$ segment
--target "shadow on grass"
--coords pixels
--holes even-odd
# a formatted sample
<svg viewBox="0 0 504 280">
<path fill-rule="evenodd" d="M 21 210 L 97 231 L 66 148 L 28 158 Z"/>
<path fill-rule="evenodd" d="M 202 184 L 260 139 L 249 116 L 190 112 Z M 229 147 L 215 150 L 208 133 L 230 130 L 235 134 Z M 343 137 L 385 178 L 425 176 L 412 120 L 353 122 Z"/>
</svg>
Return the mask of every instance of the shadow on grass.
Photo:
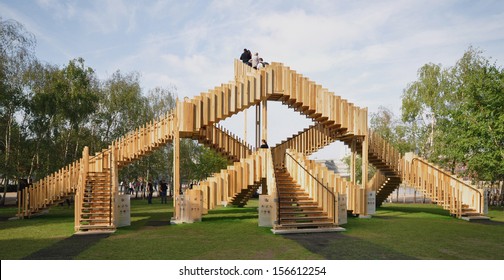
<svg viewBox="0 0 504 280">
<path fill-rule="evenodd" d="M 330 260 L 404 260 L 415 259 L 414 257 L 403 254 L 382 246 L 354 237 L 350 237 L 341 233 L 320 233 L 298 234 L 285 235 L 285 238 L 292 240 L 296 242 L 310 251 L 323 257 Z"/>
<path fill-rule="evenodd" d="M 239 208 L 241 207 L 227 207 L 223 208 L 220 208 L 216 210 L 211 210 L 210 209 L 209 214 L 224 214 L 243 213 L 256 213 L 257 215 L 257 208 L 250 207 Z"/>
<path fill-rule="evenodd" d="M 491 220 L 474 220 L 470 222 L 473 223 L 486 225 L 497 226 L 504 226 L 504 222 Z"/>
<path fill-rule="evenodd" d="M 101 240 L 110 236 L 110 234 L 90 234 L 88 235 L 73 235 L 70 237 L 62 240 L 48 247 L 44 248 L 29 255 L 22 259 L 29 260 L 72 260 L 81 253 Z"/>
<path fill-rule="evenodd" d="M 394 204 L 392 205 L 384 205 L 378 208 L 377 209 L 377 210 L 386 211 L 391 211 L 409 213 L 425 213 L 449 217 L 450 216 L 449 211 L 444 209 L 440 206 L 432 205 L 414 204 L 411 204 L 401 205 Z"/>
<path fill-rule="evenodd" d="M 211 217 L 204 216 L 202 219 L 203 222 L 214 221 L 236 220 L 244 220 L 251 219 L 255 219 L 259 218 L 257 214 L 253 215 L 248 214 L 250 215 L 229 216 L 228 215 L 218 216 L 209 216 Z"/>
<path fill-rule="evenodd" d="M 214 210 L 210 210 L 208 214 L 203 216 L 202 219 L 204 221 L 214 221 L 235 220 L 258 219 L 258 212 L 256 207 L 225 207 Z"/>
</svg>

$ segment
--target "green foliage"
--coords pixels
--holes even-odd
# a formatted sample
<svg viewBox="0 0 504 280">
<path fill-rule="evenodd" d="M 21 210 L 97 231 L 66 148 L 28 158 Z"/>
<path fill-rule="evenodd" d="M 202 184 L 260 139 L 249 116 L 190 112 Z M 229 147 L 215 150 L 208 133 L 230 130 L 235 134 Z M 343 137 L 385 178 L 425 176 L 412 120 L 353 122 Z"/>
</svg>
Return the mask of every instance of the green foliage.
<svg viewBox="0 0 504 280">
<path fill-rule="evenodd" d="M 402 122 L 398 119 L 390 109 L 380 106 L 377 113 L 371 113 L 370 123 L 370 127 L 374 132 L 379 134 L 382 138 L 386 140 L 393 146 L 401 153 L 403 154 L 410 151 L 414 149 L 414 145 L 411 139 L 408 134 L 408 127 Z"/>
<path fill-rule="evenodd" d="M 33 52 L 35 45 L 35 39 L 33 35 L 25 30 L 21 24 L 12 20 L 3 20 L 0 16 L 0 138 L 0 178 L 4 179 L 5 187 L 10 179 L 18 177 L 22 162 L 22 155 L 21 144 L 24 143 L 22 135 L 24 126 L 24 121 L 18 124 L 18 116 L 22 118 L 22 109 L 26 102 L 27 97 L 23 91 L 23 76 L 27 68 L 32 62 L 34 58 Z M 5 202 L 5 190 L 0 203 L 2 206 Z"/>
<path fill-rule="evenodd" d="M 93 120 L 96 130 L 100 131 L 103 143 L 108 143 L 124 135 L 133 129 L 138 127 L 144 124 L 151 119 L 150 117 L 149 106 L 147 98 L 142 95 L 139 79 L 139 73 L 122 74 L 118 69 L 110 78 L 103 82 L 102 87 L 99 109 Z M 169 111 L 172 108 L 164 108 Z"/>
<path fill-rule="evenodd" d="M 144 93 L 140 85 L 140 75 L 136 72 L 122 73 L 119 69 L 103 82 L 98 80 L 93 69 L 86 65 L 83 58 L 71 59 L 68 64 L 62 67 L 38 62 L 33 53 L 35 38 L 20 24 L 14 21 L 5 21 L 0 18 L 0 91 L 0 127 L 1 131 L 0 148 L 0 178 L 30 178 L 37 180 L 80 158 L 84 146 L 89 146 L 91 154 L 101 151 L 114 140 L 169 112 L 175 107 L 176 99 L 175 88 L 165 88 L 157 87 Z M 213 152 L 200 146 L 192 140 L 183 139 L 181 150 L 181 172 L 183 181 L 201 180 L 227 166 L 227 161 Z M 173 166 L 173 154 L 171 145 L 167 145 L 122 169 L 120 173 L 121 178 L 128 180 L 138 177 L 171 180 L 170 176 Z"/>
<path fill-rule="evenodd" d="M 228 164 L 227 160 L 218 154 L 214 151 L 210 149 L 202 147 L 201 152 L 199 155 L 197 168 L 195 170 L 194 175 L 194 179 L 198 180 L 202 180 L 210 176 L 214 173 L 218 172 L 222 169 L 225 169 Z"/>
<path fill-rule="evenodd" d="M 357 154 L 355 162 L 356 168 L 356 183 L 359 184 L 362 182 L 362 158 L 359 154 L 358 156 Z M 369 180 L 373 177 L 376 172 L 376 168 L 372 165 L 368 165 L 368 180 Z M 348 167 L 350 171 L 351 165 L 351 155 L 348 155 L 344 157 L 343 156 L 342 160 Z"/>
<path fill-rule="evenodd" d="M 461 59 L 453 67 L 442 69 L 440 65 L 428 64 L 419 69 L 418 80 L 410 84 L 404 91 L 402 108 L 403 120 L 409 128 L 408 132 L 411 138 L 415 140 L 415 148 L 420 154 L 452 171 L 459 171 L 475 180 L 494 181 L 504 180 L 504 112 L 504 75 L 503 69 L 489 62 L 488 58 L 482 57 L 482 52 L 471 47 L 466 51 Z"/>
</svg>

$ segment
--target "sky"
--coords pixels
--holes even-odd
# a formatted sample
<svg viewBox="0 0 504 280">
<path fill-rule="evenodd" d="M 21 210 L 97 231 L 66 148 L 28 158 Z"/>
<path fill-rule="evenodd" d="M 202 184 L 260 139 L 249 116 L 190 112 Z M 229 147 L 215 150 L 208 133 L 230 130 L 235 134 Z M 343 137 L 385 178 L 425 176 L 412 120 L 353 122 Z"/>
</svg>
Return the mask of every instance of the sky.
<svg viewBox="0 0 504 280">
<path fill-rule="evenodd" d="M 500 65 L 504 65 L 504 1 L 441 1 L 437 0 L 409 1 L 323 1 L 278 1 L 266 0 L 174 1 L 152 0 L 147 1 L 107 0 L 70 1 L 58 0 L 0 0 L 0 16 L 4 19 L 15 19 L 37 38 L 36 56 L 39 60 L 64 67 L 71 59 L 82 57 L 96 72 L 99 78 L 105 80 L 118 70 L 124 73 L 139 72 L 144 93 L 156 87 L 175 88 L 179 98 L 196 96 L 233 79 L 233 60 L 239 57 L 244 47 L 258 53 L 267 62 L 281 62 L 345 99 L 360 107 L 367 107 L 370 114 L 378 111 L 379 106 L 387 107 L 400 117 L 401 95 L 408 84 L 416 80 L 418 68 L 427 63 L 440 64 L 444 67 L 453 66 L 470 45 L 483 51 L 483 55 Z M 271 146 L 307 127 L 311 122 L 278 102 L 268 102 L 268 141 Z M 339 158 L 348 152 L 340 142 L 312 155 L 313 159 Z M 220 124 L 242 137 L 244 133 L 244 118 L 242 112 Z M 248 110 L 247 141 L 254 144 L 253 120 L 256 110 Z"/>
</svg>

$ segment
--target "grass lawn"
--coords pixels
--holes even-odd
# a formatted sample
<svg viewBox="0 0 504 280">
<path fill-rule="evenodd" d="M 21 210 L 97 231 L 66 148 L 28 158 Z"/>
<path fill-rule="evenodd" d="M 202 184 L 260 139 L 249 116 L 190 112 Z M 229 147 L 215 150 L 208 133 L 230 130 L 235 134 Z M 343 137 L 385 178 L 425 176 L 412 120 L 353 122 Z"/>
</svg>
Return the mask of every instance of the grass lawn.
<svg viewBox="0 0 504 280">
<path fill-rule="evenodd" d="M 502 208 L 491 209 L 489 215 L 493 220 L 484 223 L 468 222 L 450 217 L 447 212 L 434 205 L 410 204 L 388 204 L 378 210 L 376 215 L 369 219 L 349 217 L 348 224 L 342 226 L 348 231 L 337 233 L 301 234 L 280 236 L 272 234 L 268 228 L 257 227 L 257 200 L 253 200 L 247 208 L 219 208 L 205 215 L 201 223 L 174 225 L 168 225 L 172 212 L 171 204 L 161 205 L 156 198 L 153 205 L 148 205 L 146 200 L 132 200 L 132 223 L 130 227 L 119 228 L 114 234 L 95 243 L 77 254 L 76 259 L 263 259 L 499 259 L 504 260 L 504 212 Z M 4 260 L 25 258 L 36 252 L 59 244 L 73 235 L 73 209 L 65 206 L 57 206 L 52 208 L 49 214 L 24 220 L 6 221 L 5 217 L 13 216 L 16 208 L 0 208 L 0 259 Z"/>
</svg>

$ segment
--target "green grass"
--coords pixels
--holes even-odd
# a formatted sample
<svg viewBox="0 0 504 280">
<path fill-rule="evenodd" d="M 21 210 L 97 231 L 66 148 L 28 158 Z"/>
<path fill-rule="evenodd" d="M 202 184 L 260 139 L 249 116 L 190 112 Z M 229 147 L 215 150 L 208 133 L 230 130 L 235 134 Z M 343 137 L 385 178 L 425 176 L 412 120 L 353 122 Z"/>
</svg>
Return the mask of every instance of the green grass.
<svg viewBox="0 0 504 280">
<path fill-rule="evenodd" d="M 144 200 L 132 200 L 132 226 L 120 228 L 112 235 L 99 241 L 79 254 L 76 259 L 278 259 L 504 259 L 504 212 L 502 208 L 490 210 L 489 215 L 493 220 L 489 223 L 477 223 L 464 221 L 450 217 L 447 212 L 434 205 L 389 204 L 379 209 L 371 219 L 349 218 L 346 232 L 322 234 L 273 235 L 268 228 L 258 228 L 257 211 L 257 200 L 252 201 L 247 208 L 220 208 L 205 215 L 201 223 L 174 225 L 168 223 L 172 215 L 171 204 L 161 205 L 157 199 L 151 206 Z M 42 249 L 47 248 L 73 235 L 73 209 L 65 206 L 52 207 L 49 214 L 30 219 L 0 222 L 0 259 L 21 259 Z M 0 217 L 14 216 L 15 208 L 0 208 Z"/>
</svg>

